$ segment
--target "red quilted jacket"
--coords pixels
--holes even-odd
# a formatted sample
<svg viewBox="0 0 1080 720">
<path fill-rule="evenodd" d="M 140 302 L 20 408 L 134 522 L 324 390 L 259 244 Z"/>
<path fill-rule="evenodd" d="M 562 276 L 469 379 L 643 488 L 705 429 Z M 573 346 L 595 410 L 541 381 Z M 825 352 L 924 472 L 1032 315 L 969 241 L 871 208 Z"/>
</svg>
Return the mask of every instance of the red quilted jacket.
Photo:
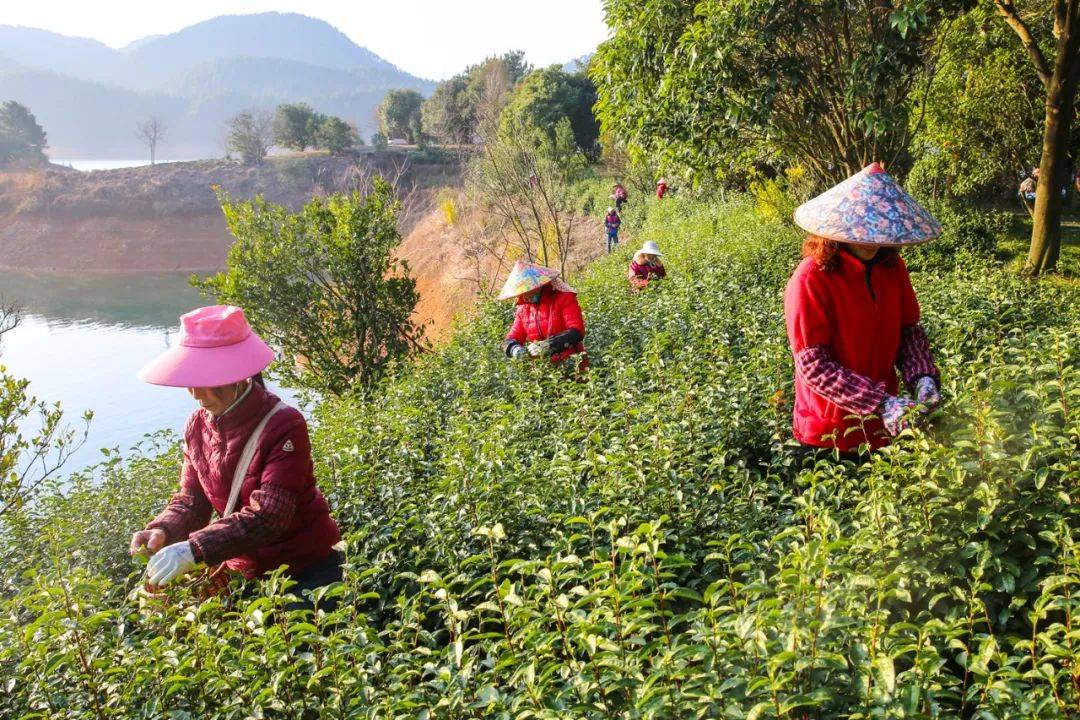
<svg viewBox="0 0 1080 720">
<path fill-rule="evenodd" d="M 531 303 L 523 297 L 518 298 L 513 325 L 505 338 L 521 344 L 548 339 L 569 329 L 577 329 L 584 337 L 585 327 L 581 310 L 575 293 L 558 291 L 546 286 L 539 303 Z M 585 352 L 583 342 L 579 343 L 553 355 L 550 361 L 558 362 L 572 355 Z"/>
<path fill-rule="evenodd" d="M 196 560 L 210 564 L 227 561 L 228 567 L 250 578 L 287 564 L 292 575 L 329 556 L 340 535 L 324 497 L 316 485 L 308 431 L 303 414 L 291 407 L 281 409 L 267 422 L 241 488 L 234 513 L 208 525 L 213 510 L 220 516 L 226 506 L 233 477 L 241 453 L 254 428 L 279 399 L 255 383 L 246 397 L 235 407 L 217 419 L 201 408 L 188 419 L 184 437 L 185 449 L 179 489 L 163 512 L 146 527 L 164 529 L 169 543 L 188 539 Z"/>
</svg>

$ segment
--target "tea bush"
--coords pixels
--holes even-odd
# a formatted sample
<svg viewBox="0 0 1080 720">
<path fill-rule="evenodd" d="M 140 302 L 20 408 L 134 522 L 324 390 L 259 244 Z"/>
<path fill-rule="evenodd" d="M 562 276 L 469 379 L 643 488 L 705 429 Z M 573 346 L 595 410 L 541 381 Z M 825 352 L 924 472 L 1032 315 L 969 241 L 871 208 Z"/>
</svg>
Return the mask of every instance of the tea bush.
<svg viewBox="0 0 1080 720">
<path fill-rule="evenodd" d="M 122 559 L 127 532 L 143 523 L 166 497 L 176 453 L 107 467 L 103 487 L 84 487 L 34 509 L 18 533 L 33 546 L 5 539 L 4 599 L 0 639 L 0 717 L 628 718 L 1052 718 L 1076 715 L 1080 698 L 1074 610 L 1080 611 L 1080 561 L 1074 493 L 1080 477 L 1080 311 L 1074 286 L 1023 282 L 983 258 L 946 256 L 913 274 L 944 383 L 946 404 L 933 418 L 860 466 L 824 461 L 798 472 L 787 445 L 792 369 L 783 328 L 781 290 L 797 259 L 798 237 L 786 224 L 760 219 L 749 203 L 710 204 L 677 197 L 647 205 L 634 232 L 662 244 L 670 279 L 639 294 L 625 287 L 626 254 L 606 257 L 579 280 L 593 368 L 578 382 L 547 366 L 509 364 L 497 349 L 512 308 L 492 303 L 437 353 L 429 354 L 367 396 L 326 402 L 317 412 L 314 442 L 319 473 L 347 537 L 347 582 L 325 591 L 342 601 L 336 611 L 286 612 L 287 582 L 273 576 L 250 597 L 224 596 L 201 602 L 186 587 L 150 604 L 128 599 L 139 573 Z"/>
</svg>

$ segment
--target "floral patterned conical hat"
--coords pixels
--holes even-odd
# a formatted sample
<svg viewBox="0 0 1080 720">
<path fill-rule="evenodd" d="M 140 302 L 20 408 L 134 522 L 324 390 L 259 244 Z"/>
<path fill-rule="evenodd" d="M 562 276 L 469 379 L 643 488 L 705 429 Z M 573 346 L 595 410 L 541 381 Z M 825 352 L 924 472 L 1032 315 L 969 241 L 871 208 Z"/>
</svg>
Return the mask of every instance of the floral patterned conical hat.
<svg viewBox="0 0 1080 720">
<path fill-rule="evenodd" d="M 561 280 L 559 272 L 537 264 L 518 260 L 513 267 L 499 295 L 500 300 L 512 299 L 550 283 L 557 290 L 564 292 L 575 292 L 571 287 Z"/>
<path fill-rule="evenodd" d="M 937 238 L 943 230 L 937 220 L 900 187 L 898 183 L 875 162 L 844 181 L 797 208 L 794 214 L 795 223 L 806 232 L 831 240 L 854 244 L 878 246 L 899 246 L 919 244 Z"/>
</svg>

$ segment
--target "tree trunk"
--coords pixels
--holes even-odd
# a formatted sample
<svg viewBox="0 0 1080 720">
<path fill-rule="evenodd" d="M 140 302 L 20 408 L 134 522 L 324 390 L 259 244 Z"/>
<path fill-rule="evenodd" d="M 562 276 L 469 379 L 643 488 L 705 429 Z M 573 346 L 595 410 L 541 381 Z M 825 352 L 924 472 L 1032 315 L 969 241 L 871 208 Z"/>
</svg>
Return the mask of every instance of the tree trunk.
<svg viewBox="0 0 1080 720">
<path fill-rule="evenodd" d="M 1033 276 L 1054 270 L 1060 253 L 1061 235 L 1061 221 L 1064 202 L 1061 191 L 1068 180 L 1068 145 L 1073 117 L 1073 104 L 1078 78 L 1080 41 L 1074 22 L 1062 29 L 1052 76 L 1048 83 L 1043 142 L 1035 204 L 1030 248 L 1025 270 Z"/>
</svg>

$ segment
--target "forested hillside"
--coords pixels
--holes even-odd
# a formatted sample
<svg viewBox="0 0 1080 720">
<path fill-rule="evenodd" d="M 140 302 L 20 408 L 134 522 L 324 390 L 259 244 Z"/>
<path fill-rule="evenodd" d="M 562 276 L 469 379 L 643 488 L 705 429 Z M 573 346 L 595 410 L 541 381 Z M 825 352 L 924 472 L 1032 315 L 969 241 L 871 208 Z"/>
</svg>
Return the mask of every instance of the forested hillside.
<svg viewBox="0 0 1080 720">
<path fill-rule="evenodd" d="M 389 89 L 411 88 L 427 94 L 435 84 L 410 75 L 350 40 L 327 23 L 297 14 L 268 13 L 218 17 L 168 35 L 150 37 L 117 51 L 95 41 L 22 27 L 0 26 L 0 47 L 9 63 L 0 63 L 0 98 L 16 100 L 31 108 L 48 132 L 52 157 L 141 157 L 143 149 L 133 135 L 136 123 L 157 115 L 169 129 L 161 148 L 167 158 L 215 157 L 221 154 L 226 120 L 242 110 L 273 107 L 281 101 L 306 102 L 319 111 L 345 118 L 357 125 L 365 137 L 375 128 L 374 110 Z"/>
</svg>

